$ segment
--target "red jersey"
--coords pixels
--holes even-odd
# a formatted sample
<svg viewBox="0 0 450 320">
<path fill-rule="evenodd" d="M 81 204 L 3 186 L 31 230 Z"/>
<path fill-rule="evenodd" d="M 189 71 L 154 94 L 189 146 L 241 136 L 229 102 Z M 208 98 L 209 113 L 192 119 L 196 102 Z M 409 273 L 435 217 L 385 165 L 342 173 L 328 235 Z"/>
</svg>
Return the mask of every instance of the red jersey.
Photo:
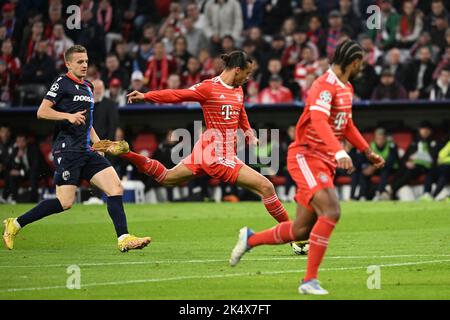
<svg viewBox="0 0 450 320">
<path fill-rule="evenodd" d="M 145 94 L 145 100 L 157 103 L 178 103 L 190 101 L 195 101 L 200 103 L 202 108 L 207 131 L 202 136 L 203 145 L 205 148 L 213 142 L 214 142 L 216 156 L 220 157 L 233 158 L 236 154 L 236 130 L 240 128 L 245 132 L 250 135 L 251 129 L 245 109 L 244 104 L 243 91 L 241 87 L 233 87 L 225 84 L 219 76 L 208 79 L 187 89 L 172 90 L 168 89 L 166 90 L 152 91 Z"/>
<path fill-rule="evenodd" d="M 330 69 L 325 73 L 314 81 L 309 91 L 304 110 L 296 126 L 296 140 L 291 144 L 290 148 L 302 148 L 305 152 L 322 160 L 335 167 L 336 163 L 335 154 L 343 149 L 341 143 L 345 138 L 357 148 L 362 151 L 368 148 L 367 143 L 353 124 L 352 117 L 352 110 L 353 88 L 350 83 L 344 84 L 339 80 L 333 71 Z"/>
</svg>

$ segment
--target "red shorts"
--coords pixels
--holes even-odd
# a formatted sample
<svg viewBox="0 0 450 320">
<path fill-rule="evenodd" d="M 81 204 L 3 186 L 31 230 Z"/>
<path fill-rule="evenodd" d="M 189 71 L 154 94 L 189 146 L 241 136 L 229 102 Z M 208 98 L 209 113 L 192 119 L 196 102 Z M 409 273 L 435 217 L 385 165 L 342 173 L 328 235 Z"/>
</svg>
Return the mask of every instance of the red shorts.
<svg viewBox="0 0 450 320">
<path fill-rule="evenodd" d="M 319 191 L 326 188 L 334 188 L 333 180 L 334 180 L 335 169 L 323 161 L 316 157 L 293 150 L 289 150 L 287 160 L 287 166 L 289 173 L 296 184 L 297 190 L 295 198 L 296 202 L 308 209 L 313 210 L 310 204 L 310 202 L 315 194 Z"/>
<path fill-rule="evenodd" d="M 239 174 L 240 168 L 245 164 L 236 156 L 230 156 L 226 158 L 217 157 L 211 154 L 210 150 L 204 149 L 201 143 L 196 143 L 191 154 L 181 161 L 195 175 L 208 175 L 213 178 L 232 184 L 235 184 Z"/>
</svg>

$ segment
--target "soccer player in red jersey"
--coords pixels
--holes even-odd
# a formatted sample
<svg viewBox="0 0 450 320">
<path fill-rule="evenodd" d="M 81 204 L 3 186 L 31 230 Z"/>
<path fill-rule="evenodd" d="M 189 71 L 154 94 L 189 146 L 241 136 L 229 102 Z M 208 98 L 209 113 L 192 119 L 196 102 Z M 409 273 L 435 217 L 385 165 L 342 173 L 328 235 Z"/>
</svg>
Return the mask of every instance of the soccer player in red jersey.
<svg viewBox="0 0 450 320">
<path fill-rule="evenodd" d="M 106 141 L 93 145 L 95 150 L 118 154 L 132 163 L 142 172 L 152 177 L 160 184 L 164 186 L 172 186 L 179 185 L 198 175 L 205 174 L 231 184 L 236 184 L 260 195 L 267 210 L 273 218 L 280 222 L 289 221 L 288 214 L 277 196 L 273 185 L 268 179 L 242 162 L 236 155 L 236 133 L 239 128 L 243 130 L 249 143 L 254 144 L 258 142 L 257 138 L 253 135 L 244 106 L 244 98 L 241 86 L 247 81 L 251 74 L 253 64 L 251 59 L 245 52 L 237 50 L 222 56 L 225 64 L 225 69 L 219 76 L 206 80 L 187 89 L 150 91 L 145 94 L 137 91 L 128 94 L 129 103 L 141 101 L 160 103 L 176 103 L 196 101 L 201 104 L 207 130 L 202 135 L 194 147 L 193 152 L 173 168 L 167 169 L 158 161 L 127 150 L 117 152 L 113 151 L 118 142 Z"/>
<path fill-rule="evenodd" d="M 306 274 L 299 288 L 299 293 L 323 295 L 329 293 L 321 287 L 317 279 L 318 270 L 323 258 L 332 232 L 340 216 L 340 207 L 333 183 L 336 167 L 342 168 L 351 172 L 353 168 L 352 160 L 342 147 L 341 142 L 346 139 L 359 150 L 378 168 L 384 166 L 384 160 L 373 152 L 354 124 L 352 118 L 352 108 L 353 88 L 349 80 L 359 72 L 363 59 L 363 51 L 356 41 L 348 40 L 337 46 L 330 69 L 313 83 L 307 98 L 304 110 L 297 124 L 295 141 L 289 147 L 287 159 L 288 170 L 297 185 L 297 220 L 283 222 L 270 229 L 256 233 L 247 227 L 240 229 L 239 239 L 231 254 L 230 263 L 234 267 L 246 252 L 256 246 L 266 244 L 279 244 L 308 239 L 310 243 Z"/>
</svg>

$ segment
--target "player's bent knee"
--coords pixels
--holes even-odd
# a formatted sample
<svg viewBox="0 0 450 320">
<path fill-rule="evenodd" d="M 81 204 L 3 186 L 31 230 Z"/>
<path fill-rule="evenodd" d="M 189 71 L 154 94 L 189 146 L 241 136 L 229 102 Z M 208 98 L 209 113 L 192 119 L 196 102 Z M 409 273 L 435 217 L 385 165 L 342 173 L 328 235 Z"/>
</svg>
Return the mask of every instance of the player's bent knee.
<svg viewBox="0 0 450 320">
<path fill-rule="evenodd" d="M 330 210 L 330 212 L 325 213 L 324 216 L 330 220 L 337 222 L 339 221 L 340 217 L 341 214 L 339 209 L 335 210 Z"/>
<path fill-rule="evenodd" d="M 74 201 L 74 199 L 59 199 L 61 206 L 62 207 L 64 211 L 71 209 Z"/>
<path fill-rule="evenodd" d="M 124 192 L 123 187 L 120 183 L 116 183 L 118 184 L 115 184 L 107 190 L 105 190 L 105 192 L 107 195 L 108 196 L 116 196 L 123 195 Z"/>
<path fill-rule="evenodd" d="M 273 195 L 275 193 L 275 189 L 272 183 L 266 178 L 264 182 L 260 187 L 260 191 L 264 197 Z"/>
</svg>

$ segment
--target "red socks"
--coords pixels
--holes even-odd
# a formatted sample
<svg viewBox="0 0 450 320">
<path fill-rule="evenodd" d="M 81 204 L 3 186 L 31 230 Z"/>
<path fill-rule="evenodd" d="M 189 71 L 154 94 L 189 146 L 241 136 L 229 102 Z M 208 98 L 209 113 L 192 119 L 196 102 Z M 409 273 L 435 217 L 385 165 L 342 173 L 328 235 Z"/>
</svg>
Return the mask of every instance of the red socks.
<svg viewBox="0 0 450 320">
<path fill-rule="evenodd" d="M 276 194 L 273 195 L 268 197 L 266 197 L 262 199 L 265 206 L 267 210 L 272 216 L 276 220 L 281 223 L 282 222 L 289 221 L 289 217 L 287 212 L 278 198 Z"/>
<path fill-rule="evenodd" d="M 167 169 L 159 161 L 152 159 L 146 157 L 131 151 L 130 152 L 120 155 L 120 157 L 129 161 L 137 167 L 139 171 L 148 175 L 155 179 L 159 183 L 163 182 L 167 174 Z"/>
<path fill-rule="evenodd" d="M 319 217 L 310 234 L 310 244 L 308 256 L 306 276 L 305 275 L 304 281 L 307 281 L 311 279 L 316 279 L 319 267 L 325 254 L 328 244 L 329 239 L 333 230 L 335 226 L 336 222 L 325 217 Z"/>
<path fill-rule="evenodd" d="M 285 221 L 287 222 L 282 222 L 278 224 L 274 227 L 270 229 L 257 233 L 255 233 L 249 237 L 248 242 L 248 246 L 252 247 L 264 244 L 272 244 L 272 245 L 276 244 L 287 243 L 295 240 L 294 234 L 292 229 L 293 221 Z"/>
</svg>

